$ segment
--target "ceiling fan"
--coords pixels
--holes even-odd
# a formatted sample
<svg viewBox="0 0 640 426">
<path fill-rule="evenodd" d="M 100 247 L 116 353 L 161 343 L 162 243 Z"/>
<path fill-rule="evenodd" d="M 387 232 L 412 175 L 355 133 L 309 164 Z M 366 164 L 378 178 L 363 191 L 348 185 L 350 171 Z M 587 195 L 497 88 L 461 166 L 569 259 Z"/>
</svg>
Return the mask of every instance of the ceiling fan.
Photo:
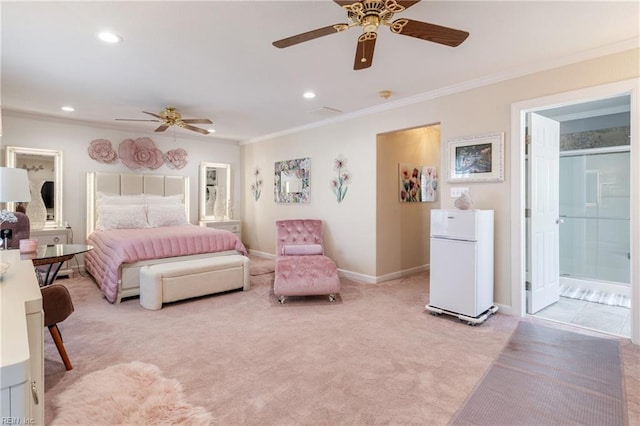
<svg viewBox="0 0 640 426">
<path fill-rule="evenodd" d="M 158 122 L 162 123 L 159 127 L 155 129 L 155 132 L 162 132 L 175 125 L 179 127 L 183 128 L 203 134 L 209 134 L 208 130 L 203 129 L 190 125 L 193 124 L 214 124 L 210 119 L 183 119 L 181 114 L 173 107 L 166 107 L 164 111 L 160 112 L 159 114 L 143 111 L 143 113 L 156 117 L 156 119 L 115 119 L 121 121 L 141 121 Z"/>
<path fill-rule="evenodd" d="M 354 71 L 371 67 L 377 35 L 377 30 L 380 25 L 388 26 L 393 33 L 405 35 L 453 47 L 458 46 L 469 36 L 468 32 L 424 22 L 403 18 L 390 22 L 394 15 L 401 12 L 419 2 L 421 0 L 371 0 L 349 1 L 333 0 L 347 12 L 348 23 L 340 23 L 313 30 L 276 41 L 272 43 L 275 47 L 284 48 L 321 37 L 343 31 L 356 26 L 362 27 L 364 33 L 359 36 L 354 63 Z"/>
</svg>

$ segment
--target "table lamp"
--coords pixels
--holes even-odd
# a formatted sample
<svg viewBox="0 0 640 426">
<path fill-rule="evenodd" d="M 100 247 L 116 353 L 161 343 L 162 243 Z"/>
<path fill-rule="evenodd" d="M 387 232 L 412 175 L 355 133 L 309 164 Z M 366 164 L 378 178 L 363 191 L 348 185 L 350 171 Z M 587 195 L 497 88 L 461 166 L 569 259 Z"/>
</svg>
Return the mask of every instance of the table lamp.
<svg viewBox="0 0 640 426">
<path fill-rule="evenodd" d="M 26 170 L 16 168 L 0 167 L 0 203 L 15 202 L 28 202 L 31 200 L 28 175 Z M 0 212 L 0 225 L 5 222 L 16 222 L 17 218 L 14 213 L 3 209 Z M 2 233 L 3 243 L 4 248 L 8 247 L 7 234 Z"/>
</svg>

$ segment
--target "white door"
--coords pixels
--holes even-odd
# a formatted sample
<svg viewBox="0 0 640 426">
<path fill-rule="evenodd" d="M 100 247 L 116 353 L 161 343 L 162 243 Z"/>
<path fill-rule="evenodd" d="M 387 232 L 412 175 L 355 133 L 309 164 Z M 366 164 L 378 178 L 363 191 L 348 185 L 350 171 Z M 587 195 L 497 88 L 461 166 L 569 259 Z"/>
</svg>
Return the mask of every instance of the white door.
<svg viewBox="0 0 640 426">
<path fill-rule="evenodd" d="M 527 273 L 527 313 L 532 314 L 559 300 L 559 138 L 559 123 L 550 119 L 534 113 L 528 113 L 528 130 L 530 137 L 528 148 L 528 191 L 530 211 L 528 234 L 528 251 L 529 265 Z"/>
</svg>

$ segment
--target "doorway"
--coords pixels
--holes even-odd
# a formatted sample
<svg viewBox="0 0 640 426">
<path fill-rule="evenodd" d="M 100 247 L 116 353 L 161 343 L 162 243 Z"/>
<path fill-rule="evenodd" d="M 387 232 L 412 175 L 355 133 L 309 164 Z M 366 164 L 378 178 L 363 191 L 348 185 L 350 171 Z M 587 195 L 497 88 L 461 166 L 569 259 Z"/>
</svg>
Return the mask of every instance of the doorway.
<svg viewBox="0 0 640 426">
<path fill-rule="evenodd" d="M 558 295 L 554 301 L 536 312 L 528 312 L 541 318 L 570 324 L 629 338 L 631 330 L 630 266 L 630 95 L 609 98 L 537 111 L 535 113 L 557 122 L 559 130 L 558 139 L 557 219 L 558 243 L 557 259 Z"/>
<path fill-rule="evenodd" d="M 628 257 L 631 266 L 627 270 L 630 277 L 630 296 L 631 308 L 629 312 L 629 333 L 633 343 L 640 344 L 640 273 L 638 269 L 639 262 L 640 242 L 637 236 L 637 229 L 640 224 L 640 210 L 639 201 L 640 153 L 638 149 L 638 115 L 639 105 L 638 99 L 639 81 L 635 79 L 516 103 L 512 105 L 512 139 L 511 166 L 512 172 L 512 219 L 511 223 L 512 237 L 512 307 L 515 315 L 526 315 L 526 293 L 525 289 L 526 273 L 526 233 L 525 210 L 527 201 L 525 163 L 525 132 L 527 112 L 537 112 L 564 107 L 575 107 L 592 102 L 627 96 L 629 100 L 630 130 L 629 156 L 630 160 L 630 197 L 629 220 L 630 234 L 636 237 L 631 239 Z M 586 179 L 592 179 L 597 174 L 592 174 Z"/>
</svg>

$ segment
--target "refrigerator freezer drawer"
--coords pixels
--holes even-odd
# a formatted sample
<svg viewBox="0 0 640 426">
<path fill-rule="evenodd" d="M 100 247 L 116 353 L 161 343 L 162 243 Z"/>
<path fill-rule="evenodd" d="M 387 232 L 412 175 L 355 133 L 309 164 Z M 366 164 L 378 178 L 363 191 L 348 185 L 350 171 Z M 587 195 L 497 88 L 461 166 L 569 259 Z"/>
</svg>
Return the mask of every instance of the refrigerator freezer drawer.
<svg viewBox="0 0 640 426">
<path fill-rule="evenodd" d="M 437 237 L 448 238 L 460 240 L 477 241 L 477 220 L 478 210 L 431 210 L 431 237 Z"/>
</svg>

